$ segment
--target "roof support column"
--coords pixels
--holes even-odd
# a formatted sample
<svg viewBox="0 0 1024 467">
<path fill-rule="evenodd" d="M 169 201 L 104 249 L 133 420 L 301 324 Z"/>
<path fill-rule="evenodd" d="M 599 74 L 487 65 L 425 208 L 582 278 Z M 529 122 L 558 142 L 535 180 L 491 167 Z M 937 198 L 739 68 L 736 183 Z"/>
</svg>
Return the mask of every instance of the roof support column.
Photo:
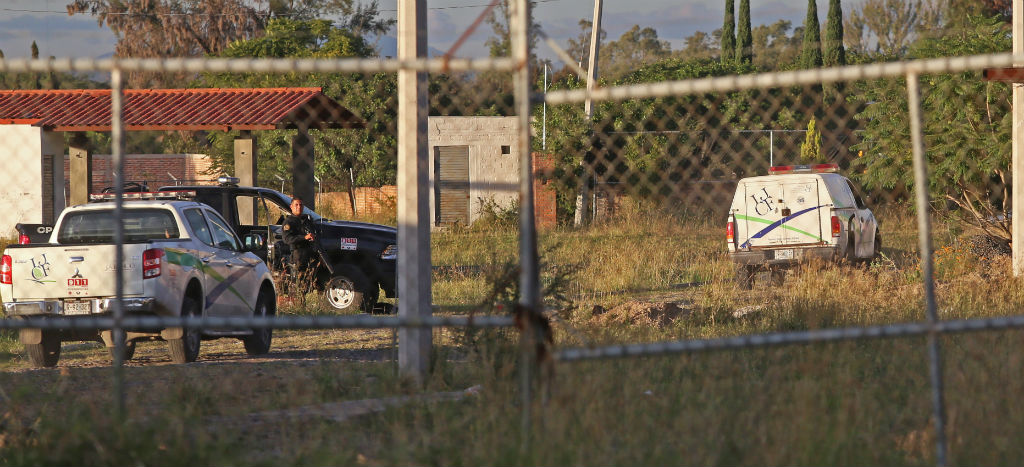
<svg viewBox="0 0 1024 467">
<path fill-rule="evenodd" d="M 234 141 L 234 174 L 239 180 L 239 186 L 256 186 L 257 178 L 257 164 L 256 141 L 251 131 L 243 130 Z M 256 206 L 251 198 L 240 196 L 238 209 L 239 221 L 243 225 L 253 225 L 256 218 L 255 211 Z"/>
<path fill-rule="evenodd" d="M 315 198 L 314 161 L 314 144 L 307 127 L 300 127 L 297 134 L 292 139 L 292 167 L 293 197 L 301 198 L 305 205 L 311 209 L 315 209 L 316 202 Z"/>
<path fill-rule="evenodd" d="M 92 183 L 92 173 L 93 169 L 90 143 L 84 132 L 74 132 L 69 147 L 70 181 L 69 204 L 72 206 L 87 203 L 93 188 Z M 64 168 L 60 168 L 61 174 Z"/>
</svg>

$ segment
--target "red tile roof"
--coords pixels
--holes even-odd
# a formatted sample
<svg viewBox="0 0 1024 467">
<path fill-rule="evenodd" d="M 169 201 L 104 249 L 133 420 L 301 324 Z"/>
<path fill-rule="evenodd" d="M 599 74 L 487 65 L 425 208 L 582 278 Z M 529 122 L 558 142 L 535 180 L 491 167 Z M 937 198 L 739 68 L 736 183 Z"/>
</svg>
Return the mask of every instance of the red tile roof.
<svg viewBox="0 0 1024 467">
<path fill-rule="evenodd" d="M 335 101 L 323 94 L 321 88 L 259 88 L 255 89 L 176 89 L 124 90 L 124 121 L 126 130 L 250 130 L 289 129 L 303 127 L 315 129 L 338 128 L 365 128 L 365 122 Z M 0 90 L 0 124 L 29 124 L 55 131 L 111 131 L 111 90 Z"/>
</svg>

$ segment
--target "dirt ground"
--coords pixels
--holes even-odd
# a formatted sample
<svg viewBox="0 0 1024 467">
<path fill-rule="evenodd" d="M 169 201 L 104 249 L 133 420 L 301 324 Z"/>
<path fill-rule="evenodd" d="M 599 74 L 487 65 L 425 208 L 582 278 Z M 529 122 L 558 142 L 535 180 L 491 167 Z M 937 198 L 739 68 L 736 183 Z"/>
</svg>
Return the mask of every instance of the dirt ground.
<svg viewBox="0 0 1024 467">
<path fill-rule="evenodd" d="M 275 330 L 270 353 L 256 357 L 247 355 L 241 341 L 234 338 L 203 340 L 198 361 L 189 365 L 208 365 L 232 363 L 307 362 L 331 361 L 376 362 L 391 361 L 394 357 L 393 331 L 389 330 L 367 329 L 327 329 L 323 330 Z M 109 367 L 112 363 L 109 351 L 98 342 L 64 342 L 58 368 L 84 368 Z M 125 363 L 125 367 L 137 367 L 171 365 L 166 343 L 162 341 L 143 341 L 138 343 L 134 357 Z M 37 371 L 29 363 L 26 355 L 20 355 L 6 371 L 14 372 Z"/>
</svg>

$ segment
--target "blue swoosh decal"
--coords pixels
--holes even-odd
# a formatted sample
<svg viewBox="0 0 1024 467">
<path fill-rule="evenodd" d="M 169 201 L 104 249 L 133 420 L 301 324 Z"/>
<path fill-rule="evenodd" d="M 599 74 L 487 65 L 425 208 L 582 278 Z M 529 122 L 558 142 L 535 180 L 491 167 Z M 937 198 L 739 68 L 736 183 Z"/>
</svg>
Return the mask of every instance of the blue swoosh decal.
<svg viewBox="0 0 1024 467">
<path fill-rule="evenodd" d="M 210 291 L 206 298 L 206 308 L 209 308 L 216 299 L 226 291 L 230 290 L 235 295 L 247 306 L 249 306 L 248 302 L 231 286 L 245 275 L 248 271 L 244 266 L 223 279 L 219 284 Z"/>
<path fill-rule="evenodd" d="M 820 205 L 820 206 L 808 208 L 797 212 L 783 218 L 767 226 L 753 235 L 745 242 L 739 248 L 747 248 L 752 240 L 761 238 L 772 231 L 779 227 L 786 222 L 801 215 L 824 207 L 826 205 Z"/>
</svg>

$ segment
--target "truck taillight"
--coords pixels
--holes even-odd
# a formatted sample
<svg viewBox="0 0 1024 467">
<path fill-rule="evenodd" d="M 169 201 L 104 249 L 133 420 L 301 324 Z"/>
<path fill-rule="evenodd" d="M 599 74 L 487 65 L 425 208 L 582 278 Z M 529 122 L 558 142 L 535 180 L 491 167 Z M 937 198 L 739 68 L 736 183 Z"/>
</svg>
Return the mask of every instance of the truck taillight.
<svg viewBox="0 0 1024 467">
<path fill-rule="evenodd" d="M 146 249 L 143 254 L 143 262 L 142 269 L 143 279 L 154 278 L 160 276 L 162 272 L 162 265 L 165 254 L 162 249 Z"/>
<path fill-rule="evenodd" d="M 735 223 L 732 219 L 727 223 L 726 232 L 726 238 L 727 242 L 731 243 L 735 243 Z"/>
<path fill-rule="evenodd" d="M 23 233 L 21 233 L 20 235 L 19 233 L 18 243 L 21 244 L 29 244 L 30 240 L 29 236 Z"/>
<path fill-rule="evenodd" d="M 5 284 L 12 284 L 12 257 L 9 255 L 3 255 L 2 260 L 2 266 L 0 266 L 0 283 Z"/>
<path fill-rule="evenodd" d="M 841 224 L 838 216 L 833 215 L 831 218 L 831 232 L 833 237 L 839 237 L 841 233 Z"/>
</svg>

